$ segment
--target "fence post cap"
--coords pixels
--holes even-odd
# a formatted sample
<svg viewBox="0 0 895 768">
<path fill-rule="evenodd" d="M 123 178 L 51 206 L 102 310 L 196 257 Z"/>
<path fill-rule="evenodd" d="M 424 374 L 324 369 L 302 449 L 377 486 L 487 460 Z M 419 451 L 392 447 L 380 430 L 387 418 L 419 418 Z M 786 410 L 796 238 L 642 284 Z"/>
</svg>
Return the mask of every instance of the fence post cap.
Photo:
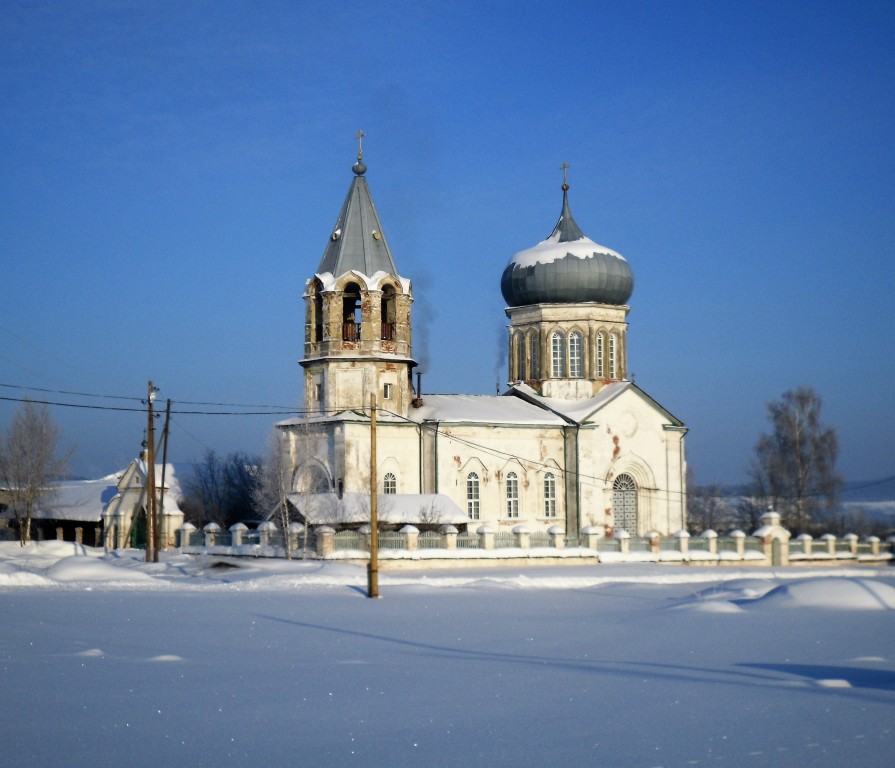
<svg viewBox="0 0 895 768">
<path fill-rule="evenodd" d="M 407 524 L 400 529 L 398 533 L 407 534 L 418 534 L 420 529 L 411 524 Z"/>
<path fill-rule="evenodd" d="M 512 533 L 519 534 L 530 533 L 530 529 L 523 524 L 519 524 L 512 528 Z"/>
<path fill-rule="evenodd" d="M 221 530 L 221 526 L 217 523 L 212 521 L 206 524 L 203 528 L 204 531 L 209 532 L 216 532 Z"/>
<path fill-rule="evenodd" d="M 495 529 L 486 524 L 481 526 L 477 529 L 476 533 L 480 535 L 486 534 L 490 534 L 495 533 Z"/>
<path fill-rule="evenodd" d="M 614 533 L 614 538 L 619 539 L 629 539 L 630 535 L 627 530 L 621 529 Z"/>
</svg>

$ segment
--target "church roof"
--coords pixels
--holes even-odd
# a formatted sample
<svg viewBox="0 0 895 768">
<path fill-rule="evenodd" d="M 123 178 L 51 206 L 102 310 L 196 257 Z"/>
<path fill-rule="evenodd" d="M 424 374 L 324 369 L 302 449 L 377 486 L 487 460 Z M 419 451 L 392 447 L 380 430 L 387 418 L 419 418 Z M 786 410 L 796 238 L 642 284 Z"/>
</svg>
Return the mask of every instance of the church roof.
<svg viewBox="0 0 895 768">
<path fill-rule="evenodd" d="M 562 212 L 553 230 L 547 239 L 528 249 L 518 252 L 510 259 L 501 277 L 501 290 L 507 304 L 512 307 L 536 304 L 559 304 L 592 302 L 614 305 L 624 305 L 633 293 L 634 280 L 631 268 L 622 255 L 587 238 L 573 218 L 568 201 L 568 184 L 564 183 Z"/>
<path fill-rule="evenodd" d="M 479 423 L 493 425 L 553 425 L 562 426 L 565 422 L 561 417 L 537 405 L 527 402 L 522 399 L 490 395 L 425 395 L 422 407 L 411 409 L 409 417 L 418 422 L 433 421 L 459 423 Z"/>
<path fill-rule="evenodd" d="M 318 275 L 328 273 L 336 277 L 353 270 L 369 278 L 378 272 L 399 276 L 389 248 L 364 175 L 366 168 L 359 153 L 358 161 L 352 168 L 355 175 L 317 270 Z"/>
</svg>

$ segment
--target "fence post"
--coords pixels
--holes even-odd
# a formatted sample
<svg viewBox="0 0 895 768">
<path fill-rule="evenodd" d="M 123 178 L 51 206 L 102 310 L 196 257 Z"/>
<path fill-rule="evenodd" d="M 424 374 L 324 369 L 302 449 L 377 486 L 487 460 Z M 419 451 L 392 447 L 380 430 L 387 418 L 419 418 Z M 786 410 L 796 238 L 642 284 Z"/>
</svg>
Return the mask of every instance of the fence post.
<svg viewBox="0 0 895 768">
<path fill-rule="evenodd" d="M 654 530 L 652 530 L 645 533 L 644 537 L 649 541 L 650 552 L 655 556 L 658 556 L 660 552 L 660 548 L 661 534 Z"/>
<path fill-rule="evenodd" d="M 320 526 L 315 530 L 316 538 L 316 550 L 319 557 L 324 558 L 328 556 L 333 552 L 334 546 L 334 540 L 335 530 L 328 526 Z"/>
<path fill-rule="evenodd" d="M 553 548 L 560 549 L 564 548 L 565 544 L 565 529 L 558 525 L 549 526 L 548 533 L 550 537 L 550 544 Z"/>
<path fill-rule="evenodd" d="M 630 554 L 630 535 L 626 530 L 622 529 L 617 531 L 613 537 L 620 541 L 620 550 L 621 554 Z"/>
<path fill-rule="evenodd" d="M 597 551 L 599 539 L 602 538 L 602 530 L 592 526 L 587 526 L 581 530 L 581 534 L 585 537 L 585 545 L 587 549 Z"/>
<path fill-rule="evenodd" d="M 292 521 L 288 525 L 287 529 L 288 533 L 288 545 L 290 550 L 294 550 L 298 549 L 298 543 L 300 535 L 306 530 L 303 524 L 296 521 Z"/>
<path fill-rule="evenodd" d="M 730 532 L 730 538 L 734 539 L 736 552 L 739 559 L 744 559 L 745 551 L 745 542 L 746 534 L 738 529 Z"/>
<path fill-rule="evenodd" d="M 458 531 L 456 527 L 447 523 L 446 525 L 442 526 L 440 531 L 443 537 L 445 549 L 452 550 L 456 550 Z"/>
<path fill-rule="evenodd" d="M 277 525 L 272 521 L 268 520 L 263 522 L 256 528 L 259 536 L 259 543 L 261 547 L 266 547 L 270 545 L 270 540 L 271 534 L 277 532 Z"/>
<path fill-rule="evenodd" d="M 179 547 L 182 549 L 189 545 L 189 540 L 190 534 L 196 530 L 196 526 L 187 521 L 182 524 L 177 530 L 179 537 Z"/>
<path fill-rule="evenodd" d="M 866 540 L 870 545 L 871 549 L 871 553 L 874 558 L 878 558 L 880 554 L 880 539 L 875 536 L 869 536 Z"/>
<path fill-rule="evenodd" d="M 683 559 L 689 559 L 689 544 L 690 534 L 682 529 L 675 532 L 672 536 L 678 540 L 678 549 L 681 554 Z"/>
<path fill-rule="evenodd" d="M 238 522 L 230 527 L 229 530 L 231 534 L 232 547 L 239 547 L 243 545 L 244 535 L 248 528 L 244 523 Z"/>
<path fill-rule="evenodd" d="M 516 538 L 516 547 L 523 549 L 530 549 L 530 530 L 523 525 L 518 525 L 511 529 Z"/>
<path fill-rule="evenodd" d="M 408 524 L 401 528 L 399 532 L 405 536 L 405 549 L 408 551 L 416 551 L 419 547 L 418 543 L 419 539 L 419 529 L 412 525 Z"/>
<path fill-rule="evenodd" d="M 810 534 L 802 533 L 797 537 L 797 541 L 802 543 L 805 559 L 811 559 L 813 552 L 813 538 Z"/>
<path fill-rule="evenodd" d="M 495 533 L 494 529 L 487 525 L 482 525 L 476 531 L 481 539 L 481 548 L 485 550 L 493 550 L 495 541 Z"/>
<path fill-rule="evenodd" d="M 368 553 L 372 551 L 372 527 L 370 523 L 364 523 L 358 528 L 358 532 L 364 536 L 364 541 L 365 549 Z"/>
<path fill-rule="evenodd" d="M 852 533 L 848 533 L 842 538 L 848 542 L 850 551 L 853 556 L 857 556 L 857 550 L 859 538 L 856 534 Z"/>
<path fill-rule="evenodd" d="M 836 544 L 837 538 L 833 533 L 822 534 L 821 539 L 825 544 L 827 553 L 831 558 L 835 558 L 836 554 Z"/>
<path fill-rule="evenodd" d="M 210 522 L 204 526 L 203 530 L 205 534 L 205 542 L 204 540 L 205 547 L 214 547 L 216 543 L 217 534 L 221 531 L 221 526 L 214 522 Z"/>
<path fill-rule="evenodd" d="M 708 529 L 702 533 L 701 538 L 705 539 L 707 543 L 707 549 L 710 554 L 717 555 L 718 551 L 717 541 L 718 539 L 718 533 L 711 529 Z"/>
</svg>

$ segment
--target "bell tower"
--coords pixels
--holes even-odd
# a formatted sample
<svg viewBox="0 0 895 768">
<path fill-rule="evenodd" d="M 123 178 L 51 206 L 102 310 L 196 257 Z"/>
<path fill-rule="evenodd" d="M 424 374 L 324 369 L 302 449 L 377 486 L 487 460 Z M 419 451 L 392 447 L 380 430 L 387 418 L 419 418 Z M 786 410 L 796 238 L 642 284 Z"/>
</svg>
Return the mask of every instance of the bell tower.
<svg viewBox="0 0 895 768">
<path fill-rule="evenodd" d="M 357 161 L 352 168 L 354 177 L 315 274 L 307 281 L 305 295 L 305 332 L 304 355 L 300 363 L 304 370 L 306 412 L 321 416 L 368 408 L 370 395 L 375 393 L 379 406 L 403 416 L 407 415 L 412 395 L 411 370 L 418 364 L 411 358 L 411 283 L 397 271 L 367 184 L 362 149 L 363 132 L 359 132 Z"/>
</svg>

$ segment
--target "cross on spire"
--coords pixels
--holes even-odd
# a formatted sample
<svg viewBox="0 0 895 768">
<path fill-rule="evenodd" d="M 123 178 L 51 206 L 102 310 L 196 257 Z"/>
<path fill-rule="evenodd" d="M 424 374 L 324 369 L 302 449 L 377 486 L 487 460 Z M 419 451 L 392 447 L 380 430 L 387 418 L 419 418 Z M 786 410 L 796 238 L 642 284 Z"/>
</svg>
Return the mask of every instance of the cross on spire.
<svg viewBox="0 0 895 768">
<path fill-rule="evenodd" d="M 567 178 L 567 171 L 570 167 L 567 162 L 563 162 L 561 166 L 563 177 L 563 188 L 564 190 L 568 189 Z"/>
<path fill-rule="evenodd" d="M 358 130 L 356 137 L 358 141 L 358 153 L 357 157 L 358 161 L 362 161 L 362 143 L 363 139 L 366 135 L 362 130 Z"/>
</svg>

